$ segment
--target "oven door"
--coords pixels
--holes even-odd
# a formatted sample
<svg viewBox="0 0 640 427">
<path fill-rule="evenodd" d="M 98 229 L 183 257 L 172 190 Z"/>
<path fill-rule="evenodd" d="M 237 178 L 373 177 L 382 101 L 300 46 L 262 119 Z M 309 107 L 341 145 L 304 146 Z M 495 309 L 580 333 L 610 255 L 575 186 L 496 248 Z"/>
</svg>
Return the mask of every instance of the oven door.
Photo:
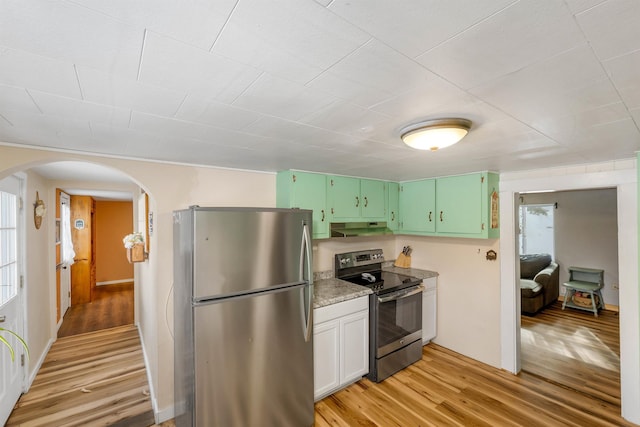
<svg viewBox="0 0 640 427">
<path fill-rule="evenodd" d="M 422 285 L 408 288 L 389 294 L 376 296 L 377 325 L 376 340 L 376 357 L 380 358 L 421 338 L 422 332 L 422 293 L 424 288 Z"/>
</svg>

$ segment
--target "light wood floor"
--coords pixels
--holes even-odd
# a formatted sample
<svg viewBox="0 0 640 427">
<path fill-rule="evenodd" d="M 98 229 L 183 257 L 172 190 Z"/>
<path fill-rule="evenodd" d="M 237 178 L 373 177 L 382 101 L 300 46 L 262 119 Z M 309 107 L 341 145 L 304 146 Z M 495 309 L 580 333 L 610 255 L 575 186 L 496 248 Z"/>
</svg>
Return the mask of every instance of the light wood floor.
<svg viewBox="0 0 640 427">
<path fill-rule="evenodd" d="M 146 372 L 137 327 L 129 325 L 57 339 L 51 348 L 29 391 L 20 398 L 8 421 L 7 426 L 147 426 L 155 424 L 149 394 Z"/>
<path fill-rule="evenodd" d="M 537 376 L 525 373 L 516 376 L 483 364 L 436 345 L 431 343 L 423 348 L 423 359 L 377 385 L 365 379 L 324 399 L 316 404 L 315 425 L 319 427 L 330 426 L 544 426 L 633 426 L 619 417 L 620 408 L 616 405 L 546 381 Z"/>
<path fill-rule="evenodd" d="M 601 310 L 598 317 L 587 311 L 572 309 L 561 310 L 561 302 L 557 303 L 531 317 L 521 316 L 521 338 L 522 370 L 536 375 L 615 405 L 620 405 L 620 362 L 619 317 L 616 311 Z"/>
</svg>

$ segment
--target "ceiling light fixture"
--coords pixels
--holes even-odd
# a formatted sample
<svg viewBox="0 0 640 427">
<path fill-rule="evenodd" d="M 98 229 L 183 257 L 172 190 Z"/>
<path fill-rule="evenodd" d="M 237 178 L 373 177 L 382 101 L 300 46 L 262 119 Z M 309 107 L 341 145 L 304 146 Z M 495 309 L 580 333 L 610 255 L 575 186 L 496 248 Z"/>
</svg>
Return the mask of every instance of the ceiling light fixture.
<svg viewBox="0 0 640 427">
<path fill-rule="evenodd" d="M 446 118 L 426 121 L 408 126 L 402 130 L 401 137 L 405 144 L 415 149 L 436 151 L 436 150 L 450 146 L 458 142 L 467 134 L 471 127 L 472 121 L 460 118 Z"/>
</svg>

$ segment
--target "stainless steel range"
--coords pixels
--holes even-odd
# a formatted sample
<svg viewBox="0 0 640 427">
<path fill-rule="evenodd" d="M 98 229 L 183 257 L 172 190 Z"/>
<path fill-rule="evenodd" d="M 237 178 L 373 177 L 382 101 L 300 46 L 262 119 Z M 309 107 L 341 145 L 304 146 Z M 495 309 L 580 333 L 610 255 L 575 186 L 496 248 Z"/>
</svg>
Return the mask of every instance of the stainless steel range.
<svg viewBox="0 0 640 427">
<path fill-rule="evenodd" d="M 381 249 L 375 249 L 339 254 L 335 254 L 335 276 L 340 279 L 367 287 L 373 290 L 369 300 L 370 337 L 369 346 L 369 358 L 370 362 L 368 379 L 379 382 L 422 358 L 422 294 L 423 288 L 421 279 L 405 275 L 382 271 L 383 253 Z"/>
</svg>

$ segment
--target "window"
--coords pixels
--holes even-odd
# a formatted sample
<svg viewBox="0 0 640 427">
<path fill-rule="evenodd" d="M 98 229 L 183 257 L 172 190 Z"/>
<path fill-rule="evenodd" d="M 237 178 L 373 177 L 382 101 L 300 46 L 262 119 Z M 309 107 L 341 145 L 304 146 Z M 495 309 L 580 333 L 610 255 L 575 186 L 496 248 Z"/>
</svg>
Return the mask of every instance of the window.
<svg viewBox="0 0 640 427">
<path fill-rule="evenodd" d="M 17 197 L 13 194 L 0 191 L 0 306 L 6 303 L 16 295 L 17 291 Z"/>
<path fill-rule="evenodd" d="M 521 205 L 519 208 L 519 216 L 520 232 L 519 236 L 520 248 L 520 254 L 526 254 L 549 253 L 555 260 L 554 247 L 554 204 L 539 204 L 537 205 Z"/>
</svg>

